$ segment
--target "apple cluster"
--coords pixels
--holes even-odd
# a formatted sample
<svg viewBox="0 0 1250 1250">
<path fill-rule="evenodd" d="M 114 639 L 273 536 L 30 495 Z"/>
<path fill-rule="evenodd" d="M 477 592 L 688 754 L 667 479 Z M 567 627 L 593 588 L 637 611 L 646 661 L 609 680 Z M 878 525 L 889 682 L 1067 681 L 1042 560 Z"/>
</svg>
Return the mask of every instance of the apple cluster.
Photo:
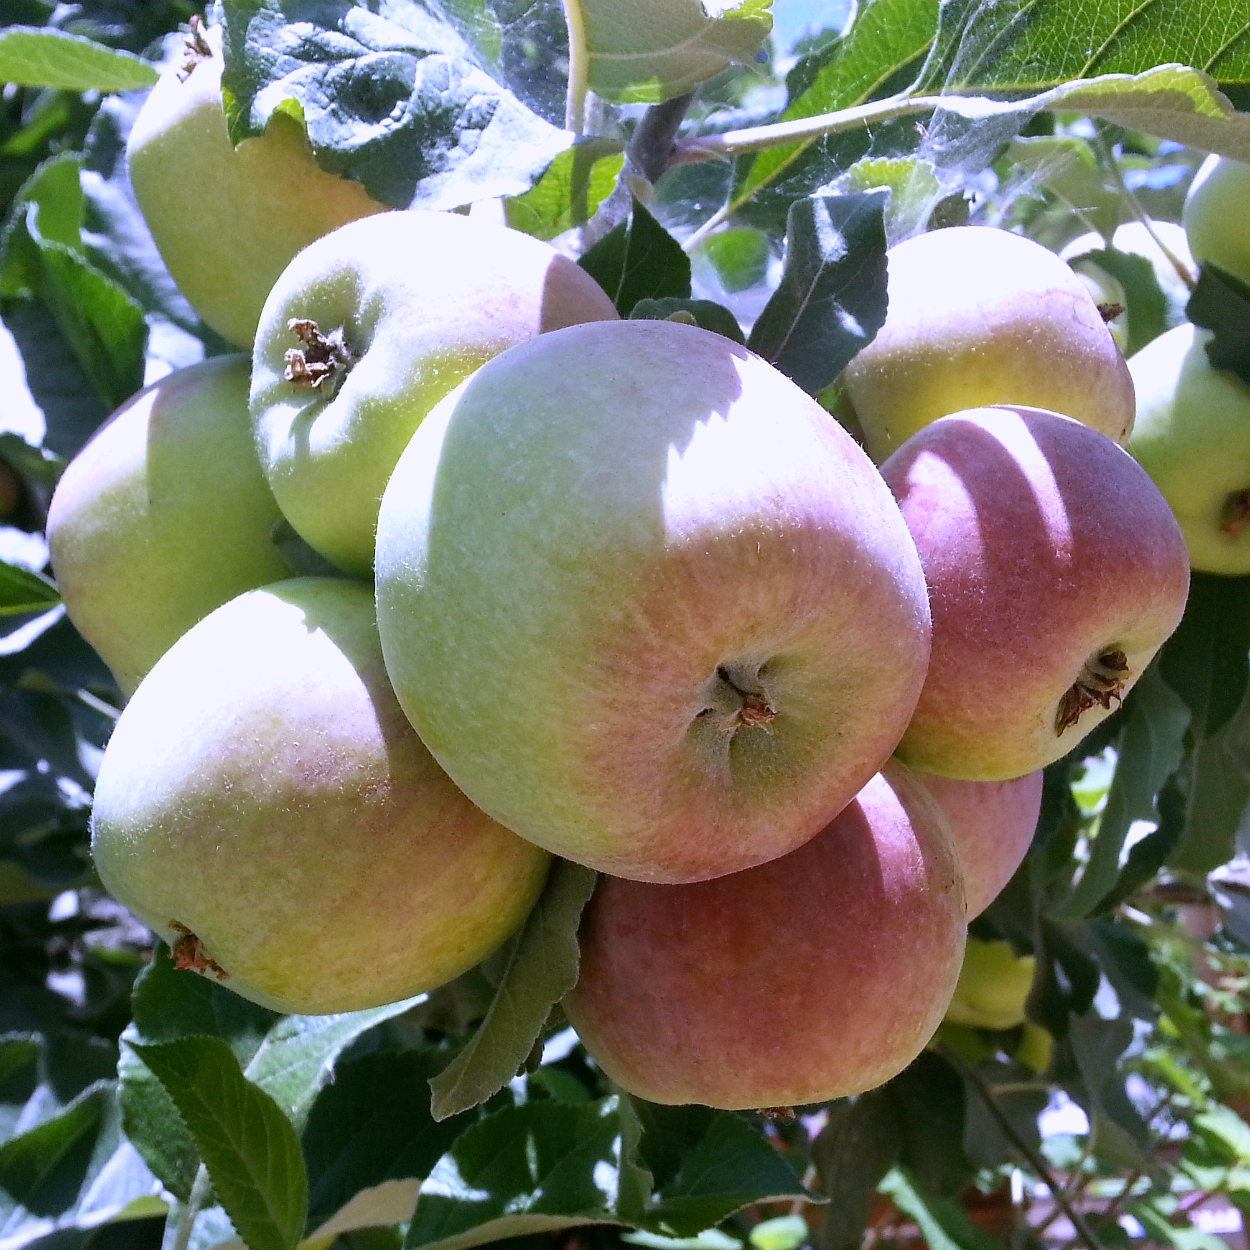
<svg viewBox="0 0 1250 1250">
<path fill-rule="evenodd" d="M 527 916 L 557 855 L 604 874 L 581 922 L 581 978 L 563 1006 L 595 1060 L 625 1088 L 655 1101 L 741 1108 L 806 1104 L 871 1088 L 903 1068 L 928 1041 L 955 994 L 968 923 L 999 891 L 1027 850 L 1041 799 L 1041 772 L 1113 711 L 1179 621 L 1189 585 L 1185 542 L 1164 497 L 1122 445 L 1134 424 L 1134 382 L 1091 296 L 1063 260 L 1010 232 L 966 227 L 919 235 L 890 252 L 887 324 L 840 379 L 845 426 L 747 347 L 683 321 L 623 320 L 593 278 L 543 242 L 459 213 L 385 212 L 345 185 L 318 192 L 323 174 L 284 123 L 248 145 L 205 148 L 201 160 L 249 206 L 230 222 L 244 271 L 202 275 L 191 203 L 148 194 L 144 171 L 201 130 L 223 129 L 214 32 L 196 32 L 189 66 L 154 90 L 130 144 L 135 190 L 171 272 L 206 319 L 252 351 L 171 373 L 124 404 L 63 474 L 48 519 L 53 563 L 69 614 L 130 695 L 98 772 L 92 846 L 100 879 L 190 967 L 278 1011 L 336 1012 L 388 1002 L 440 986 L 488 956 Z M 274 210 L 269 160 L 303 162 L 298 200 Z"/>
</svg>

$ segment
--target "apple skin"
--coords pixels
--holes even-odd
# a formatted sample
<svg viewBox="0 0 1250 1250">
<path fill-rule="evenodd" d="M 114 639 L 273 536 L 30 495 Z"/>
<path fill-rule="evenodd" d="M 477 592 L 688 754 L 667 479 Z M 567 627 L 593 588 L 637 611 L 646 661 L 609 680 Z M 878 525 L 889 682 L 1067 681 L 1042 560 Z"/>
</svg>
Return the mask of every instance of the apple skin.
<svg viewBox="0 0 1250 1250">
<path fill-rule="evenodd" d="M 1250 388 L 1236 374 L 1212 368 L 1205 347 L 1212 334 L 1187 323 L 1162 334 L 1134 355 L 1129 363 L 1137 390 L 1137 421 L 1127 449 L 1145 469 L 1170 505 L 1184 536 L 1192 569 L 1231 576 L 1250 573 L 1250 411 Z"/>
<path fill-rule="evenodd" d="M 291 575 L 270 536 L 281 515 L 261 472 L 252 441 L 248 411 L 249 361 L 244 355 L 216 357 L 169 374 L 129 399 L 77 454 L 60 479 L 48 510 L 47 535 L 53 568 L 71 621 L 107 663 L 123 692 L 130 695 L 159 657 L 194 623 L 242 592 Z"/>
<path fill-rule="evenodd" d="M 1062 757 L 1111 712 L 1179 622 L 1188 592 L 1188 561 L 1180 531 L 1163 497 L 1128 453 L 1100 433 L 1059 414 L 1021 407 L 981 408 L 943 418 L 917 433 L 881 467 L 920 553 L 930 591 L 933 620 L 932 658 L 917 709 L 896 754 L 925 773 L 990 782 L 1022 776 Z M 1077 685 L 1100 690 L 1099 698 L 1083 697 Z"/>
<path fill-rule="evenodd" d="M 996 898 L 1019 866 L 1030 847 L 1040 812 L 1044 774 L 1040 770 L 1006 781 L 967 781 L 942 777 L 917 771 L 914 775 L 940 807 L 947 820 L 963 872 L 969 919 L 976 917 Z"/>
<path fill-rule="evenodd" d="M 942 1019 L 956 983 L 965 942 L 965 904 L 958 864 L 941 814 L 903 766 L 892 760 L 824 830 L 799 849 L 769 863 L 710 882 L 662 886 L 603 877 L 581 920 L 579 981 L 562 1006 L 592 1057 L 611 1078 L 632 1094 L 663 1104 L 703 1103 L 727 1109 L 801 1106 L 861 1092 L 889 1080 L 920 1052 Z"/>
<path fill-rule="evenodd" d="M 156 665 L 123 712 L 104 755 L 95 792 L 92 847 L 99 878 L 116 897 L 172 946 L 189 929 L 205 955 L 224 970 L 226 986 L 267 1007 L 286 1012 L 329 1013 L 384 1004 L 443 984 L 481 960 L 522 922 L 543 884 L 550 858 L 482 815 L 447 779 L 414 735 L 390 691 L 377 638 L 370 587 L 340 579 L 301 577 L 249 592 L 218 609 L 184 636 Z"/>
<path fill-rule="evenodd" d="M 126 144 L 130 179 L 137 201 L 159 251 L 176 284 L 207 325 L 239 347 L 250 348 L 264 300 L 281 271 L 302 248 L 346 222 L 386 210 L 357 183 L 326 172 L 317 165 L 302 124 L 284 113 L 274 112 L 263 135 L 243 140 L 236 148 L 229 139 L 221 92 L 221 27 L 201 29 L 210 57 L 187 56 L 194 67 L 182 82 L 183 61 L 167 67 L 145 101 Z"/>
<path fill-rule="evenodd" d="M 619 319 L 611 300 L 588 273 L 546 244 L 514 230 L 453 214 L 405 210 L 350 224 L 308 247 L 280 278 L 266 302 L 254 349 L 251 404 L 260 458 L 283 513 L 306 541 L 339 567 L 357 576 L 371 576 L 378 503 L 391 471 L 420 422 L 439 399 L 486 361 L 511 346 L 545 332 L 582 322 Z M 301 345 L 288 326 L 292 319 L 312 320 L 326 336 L 340 330 L 355 359 L 338 382 L 314 387 L 287 381 L 287 353 Z"/>
<path fill-rule="evenodd" d="M 1045 247 L 1004 230 L 982 227 L 953 227 L 928 232 L 897 245 L 888 252 L 888 315 L 879 333 L 845 368 L 840 381 L 840 398 L 853 409 L 871 458 L 879 464 L 917 431 L 938 418 L 967 408 L 1000 404 L 1036 406 L 1062 412 L 1121 442 L 1127 437 L 1133 421 L 1133 392 L 1125 361 L 1081 278 Z"/>
<path fill-rule="evenodd" d="M 1199 262 L 1210 262 L 1245 282 L 1250 283 L 1250 234 L 1246 228 L 1245 217 L 1250 201 L 1250 165 L 1228 158 L 1211 155 L 1205 160 L 1189 189 L 1182 212 L 1182 221 L 1194 259 Z"/>
<path fill-rule="evenodd" d="M 1025 1022 L 1025 1004 L 1033 984 L 1036 962 L 1033 956 L 1017 956 L 1008 941 L 983 941 L 969 937 L 956 988 L 945 1016 L 947 1022 L 975 1027 L 999 1030 L 1014 1028 Z"/>
<path fill-rule="evenodd" d="M 883 764 L 904 729 L 924 675 L 929 624 L 926 593 L 915 551 L 887 489 L 861 449 L 796 385 L 744 347 L 694 326 L 664 321 L 622 321 L 574 327 L 532 340 L 491 361 L 432 413 L 405 451 L 383 498 L 376 549 L 379 626 L 394 688 L 426 745 L 473 801 L 521 835 L 567 858 L 622 877 L 673 882 L 715 877 L 785 854 L 816 834 Z"/>
</svg>

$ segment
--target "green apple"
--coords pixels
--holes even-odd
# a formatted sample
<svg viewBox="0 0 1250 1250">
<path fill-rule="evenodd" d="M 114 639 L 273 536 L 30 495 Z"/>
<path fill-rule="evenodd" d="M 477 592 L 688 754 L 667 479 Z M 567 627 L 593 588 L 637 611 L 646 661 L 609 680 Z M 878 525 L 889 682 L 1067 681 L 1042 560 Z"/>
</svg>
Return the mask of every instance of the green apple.
<svg viewBox="0 0 1250 1250">
<path fill-rule="evenodd" d="M 270 536 L 281 517 L 256 458 L 248 412 L 249 360 L 239 355 L 216 358 L 171 373 L 127 401 L 73 459 L 58 483 L 48 512 L 47 537 L 56 579 L 71 620 L 109 666 L 123 692 L 130 694 L 161 655 L 195 622 L 241 592 L 291 575 Z"/>
<path fill-rule="evenodd" d="M 941 815 L 904 767 L 892 760 L 823 831 L 804 846 L 767 864 L 711 881 L 664 886 L 603 876 L 581 920 L 579 980 L 563 1001 L 564 1011 L 597 1064 L 627 1092 L 661 1104 L 703 1103 L 729 1109 L 799 1106 L 860 1093 L 893 1077 L 917 1056 L 939 1024 L 956 985 L 965 938 L 965 903 L 958 865 Z"/>
<path fill-rule="evenodd" d="M 94 798 L 92 852 L 104 886 L 172 946 L 175 960 L 276 1011 L 312 1013 L 352 1011 L 386 1003 L 439 986 L 480 961 L 522 922 L 543 884 L 550 858 L 475 809 L 438 768 L 407 723 L 389 687 L 379 646 L 370 587 L 340 579 L 302 577 L 246 593 L 215 611 L 187 633 L 154 667 L 120 717 L 101 764 Z"/>
<path fill-rule="evenodd" d="M 1123 448 L 1085 425 L 1058 414 L 1023 407 L 980 408 L 940 419 L 914 435 L 881 466 L 915 540 L 929 585 L 933 620 L 932 653 L 924 690 L 896 753 L 919 770 L 968 780 L 994 781 L 1020 777 L 1061 758 L 1113 711 L 1180 620 L 1188 594 L 1189 572 L 1184 542 L 1169 507 L 1145 472 Z"/>
<path fill-rule="evenodd" d="M 1246 215 L 1250 200 L 1250 165 L 1228 158 L 1211 155 L 1205 160 L 1189 189 L 1182 212 L 1182 221 L 1194 259 L 1200 262 L 1208 261 L 1245 282 L 1250 283 L 1250 231 L 1247 227 Z"/>
<path fill-rule="evenodd" d="M 1157 282 L 1166 295 L 1176 303 L 1184 304 L 1190 296 L 1190 286 L 1172 261 L 1174 257 L 1192 277 L 1196 267 L 1183 226 L 1164 220 L 1153 220 L 1148 224 L 1134 219 L 1119 225 L 1112 237 L 1112 247 L 1119 252 L 1142 257 L 1150 262 Z M 1091 292 L 1097 302 L 1123 302 L 1123 291 L 1116 279 L 1101 268 L 1095 258 L 1080 259 L 1089 253 L 1107 250 L 1107 241 L 1098 232 L 1088 232 L 1066 244 L 1058 254 L 1092 285 Z"/>
<path fill-rule="evenodd" d="M 325 557 L 354 575 L 370 576 L 379 499 L 398 457 L 431 407 L 480 365 L 507 348 L 543 332 L 582 322 L 619 318 L 610 298 L 584 270 L 548 245 L 519 232 L 459 215 L 427 212 L 395 212 L 349 224 L 307 248 L 279 279 L 266 303 L 254 346 L 251 404 L 261 460 L 280 507 L 298 533 Z"/>
<path fill-rule="evenodd" d="M 1250 388 L 1234 373 L 1213 369 L 1205 349 L 1212 334 L 1187 323 L 1159 336 L 1130 359 L 1130 368 L 1137 391 L 1137 422 L 1127 448 L 1150 475 L 1177 517 L 1194 570 L 1230 575 L 1250 574 Z"/>
<path fill-rule="evenodd" d="M 907 724 L 925 669 L 929 623 L 926 590 L 907 530 L 879 475 L 855 442 L 787 378 L 741 345 L 686 323 L 638 320 L 579 325 L 523 343 L 489 362 L 427 418 L 403 455 L 382 499 L 377 546 L 379 629 L 397 695 L 428 747 L 475 803 L 523 836 L 573 860 L 616 875 L 669 883 L 714 877 L 775 858 L 813 837 L 882 765 Z"/>
<path fill-rule="evenodd" d="M 264 299 L 282 270 L 303 247 L 342 224 L 384 210 L 358 183 L 338 177 L 318 167 L 302 124 L 282 111 L 274 111 L 264 134 L 234 146 L 229 139 L 221 92 L 221 28 L 194 28 L 184 58 L 167 68 L 143 105 L 127 142 L 129 173 L 135 196 L 164 262 L 184 295 L 207 324 L 237 346 L 250 348 Z"/>
<path fill-rule="evenodd" d="M 1127 437 L 1133 421 L 1133 393 L 1125 362 L 1090 293 L 1071 268 L 1043 246 L 1004 230 L 981 227 L 951 227 L 915 236 L 888 252 L 888 315 L 876 337 L 848 363 L 840 379 L 841 400 L 853 410 L 871 457 L 879 464 L 916 431 L 938 418 L 965 409 L 995 404 L 1027 405 L 1062 412 L 1121 442 Z"/>
<path fill-rule="evenodd" d="M 969 937 L 955 991 L 944 1019 L 951 1023 L 998 1030 L 1014 1028 L 1024 1023 L 1025 1004 L 1033 984 L 1036 962 L 1033 956 L 1017 956 L 1007 941 L 984 941 Z"/>
</svg>

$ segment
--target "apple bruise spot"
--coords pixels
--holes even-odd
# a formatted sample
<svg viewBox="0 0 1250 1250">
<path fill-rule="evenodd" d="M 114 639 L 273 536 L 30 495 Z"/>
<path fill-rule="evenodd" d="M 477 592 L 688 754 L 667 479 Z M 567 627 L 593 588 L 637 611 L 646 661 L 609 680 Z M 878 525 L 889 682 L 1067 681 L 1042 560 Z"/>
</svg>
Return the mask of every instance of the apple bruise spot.
<svg viewBox="0 0 1250 1250">
<path fill-rule="evenodd" d="M 176 920 L 170 919 L 169 927 L 180 934 L 171 947 L 171 957 L 177 970 L 191 970 L 205 974 L 211 974 L 219 981 L 227 980 L 230 974 L 206 953 L 198 936 L 188 928 Z"/>
<path fill-rule="evenodd" d="M 1060 736 L 1066 729 L 1075 725 L 1086 710 L 1097 705 L 1110 711 L 1113 699 L 1116 703 L 1122 702 L 1125 675 L 1129 669 L 1127 658 L 1121 649 L 1109 649 L 1102 652 L 1094 659 L 1086 662 L 1078 679 L 1061 698 L 1056 718 L 1056 735 Z"/>
<path fill-rule="evenodd" d="M 212 57 L 212 50 L 202 34 L 202 21 L 199 15 L 192 15 L 188 23 L 190 28 L 185 40 L 183 60 L 177 72 L 177 76 L 180 82 L 185 82 L 197 66 Z"/>
<path fill-rule="evenodd" d="M 1221 513 L 1220 532 L 1230 539 L 1236 539 L 1250 522 L 1250 487 L 1227 495 Z"/>
<path fill-rule="evenodd" d="M 713 704 L 698 713 L 699 718 L 718 717 L 716 728 L 725 733 L 732 734 L 740 728 L 767 727 L 776 717 L 777 713 L 762 693 L 747 691 L 737 685 L 726 668 L 722 666 L 716 670 L 717 683 L 713 693 Z"/>
<path fill-rule="evenodd" d="M 342 327 L 334 330 L 328 335 L 323 334 L 315 321 L 293 318 L 288 323 L 288 330 L 303 343 L 304 347 L 288 349 L 284 356 L 286 364 L 283 378 L 299 387 L 314 389 L 324 388 L 328 398 L 332 397 L 356 359 L 346 344 Z"/>
</svg>

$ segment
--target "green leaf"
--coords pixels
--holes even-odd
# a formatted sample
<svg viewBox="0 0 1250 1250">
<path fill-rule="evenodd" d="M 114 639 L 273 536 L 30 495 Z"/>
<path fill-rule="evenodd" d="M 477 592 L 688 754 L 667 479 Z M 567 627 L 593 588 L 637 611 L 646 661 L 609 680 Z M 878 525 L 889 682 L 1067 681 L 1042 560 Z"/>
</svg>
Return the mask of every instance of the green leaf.
<svg viewBox="0 0 1250 1250">
<path fill-rule="evenodd" d="M 1167 862 L 1174 867 L 1197 873 L 1209 872 L 1230 860 L 1235 855 L 1237 835 L 1250 803 L 1250 773 L 1246 762 L 1250 754 L 1250 700 L 1240 713 L 1217 733 L 1194 744 L 1184 832 Z"/>
<path fill-rule="evenodd" d="M 555 860 L 544 890 L 514 943 L 502 977 L 482 1025 L 452 1063 L 429 1083 L 433 1092 L 432 1113 L 438 1121 L 483 1102 L 513 1079 L 539 1039 L 552 1007 L 572 989 L 577 980 L 579 957 L 576 932 L 583 908 L 594 890 L 597 874 L 570 861 Z"/>
<path fill-rule="evenodd" d="M 1109 240 L 1124 214 L 1122 199 L 1118 190 L 1111 186 L 1090 141 L 1077 135 L 1018 137 L 1011 142 L 1005 156 L 1017 169 L 1029 173 L 1080 215 L 1090 228 Z"/>
<path fill-rule="evenodd" d="M 818 1175 L 818 1189 L 830 1200 L 822 1218 L 821 1250 L 859 1250 L 868 1223 L 872 1199 L 880 1182 L 896 1162 L 900 1146 L 896 1111 L 891 1097 L 879 1089 L 851 1099 L 838 1100 L 829 1109 L 827 1122 L 812 1143 L 812 1161 Z"/>
<path fill-rule="evenodd" d="M 828 386 L 846 364 L 880 329 L 886 314 L 886 247 L 883 218 L 888 192 L 880 191 L 796 200 L 787 216 L 787 251 L 781 281 L 753 327 L 747 345 L 813 396 Z"/>
<path fill-rule="evenodd" d="M 558 155 L 534 187 L 523 195 L 507 198 L 504 202 L 507 226 L 547 241 L 565 231 L 585 224 L 614 189 L 624 164 L 623 148 L 619 142 L 600 138 L 578 140 L 573 146 Z"/>
<path fill-rule="evenodd" d="M 171 1042 L 131 1047 L 166 1089 L 191 1134 L 206 1165 L 215 1192 L 230 1219 L 251 1250 L 292 1250 L 303 1234 L 308 1199 L 307 1180 L 296 1132 L 274 1100 L 245 1078 L 230 1047 L 218 1037 L 187 1037 Z"/>
<path fill-rule="evenodd" d="M 509 1237 L 592 1223 L 618 1222 L 615 1211 L 620 1124 L 615 1097 L 577 1106 L 548 1102 L 529 1103 L 492 1114 L 463 1132 L 425 1180 L 405 1243 L 408 1250 L 424 1247 L 452 1250 Z"/>
<path fill-rule="evenodd" d="M 1215 1103 L 1192 1118 L 1191 1129 L 1202 1136 L 1205 1142 L 1220 1153 L 1226 1163 L 1237 1163 L 1250 1166 L 1250 1125 L 1229 1107 Z"/>
<path fill-rule="evenodd" d="M 54 583 L 43 575 L 13 564 L 0 561 L 0 616 L 47 610 L 60 602 L 60 596 Z"/>
<path fill-rule="evenodd" d="M 743 345 L 745 341 L 740 325 L 730 310 L 715 302 L 707 300 L 667 297 L 662 299 L 643 299 L 638 301 L 630 312 L 629 319 L 641 319 L 662 320 L 673 319 L 673 313 L 686 314 L 691 323 Z"/>
<path fill-rule="evenodd" d="M 1201 264 L 1198 282 L 1186 306 L 1186 315 L 1194 324 L 1211 331 L 1213 336 L 1205 348 L 1212 367 L 1231 371 L 1250 386 L 1250 285 L 1208 263 Z"/>
<path fill-rule="evenodd" d="M 15 26 L 0 32 L 0 81 L 30 87 L 56 88 L 77 92 L 92 90 L 107 92 L 141 89 L 153 85 L 159 76 L 151 64 L 127 52 L 109 48 L 83 37 L 55 29 Z"/>
<path fill-rule="evenodd" d="M 738 227 L 719 231 L 706 238 L 698 250 L 711 263 L 720 284 L 727 293 L 735 293 L 746 290 L 763 283 L 766 279 L 771 250 L 767 235 L 756 229 Z"/>
<path fill-rule="evenodd" d="M 1172 325 L 1171 308 L 1167 296 L 1160 285 L 1151 262 L 1146 257 L 1113 249 L 1093 250 L 1069 261 L 1072 267 L 1078 269 L 1083 265 L 1092 265 L 1114 278 L 1123 289 L 1127 311 L 1127 332 L 1123 353 L 1130 357 Z"/>
<path fill-rule="evenodd" d="M 734 63 L 750 61 L 763 44 L 772 26 L 768 11 L 771 0 L 735 0 L 715 7 L 714 17 L 702 0 L 573 0 L 569 5 L 570 27 L 581 33 L 573 38 L 575 48 L 580 42 L 587 67 L 587 84 L 598 96 L 620 103 L 658 103 L 684 93 Z"/>
<path fill-rule="evenodd" d="M 1142 1224 L 1151 1243 L 1177 1250 L 1226 1250 L 1228 1243 L 1214 1234 L 1204 1233 L 1191 1227 L 1176 1226 L 1159 1210 L 1151 1202 L 1130 1202 L 1125 1209 Z"/>
<path fill-rule="evenodd" d="M 409 0 L 395 0 L 378 13 L 375 5 L 323 4 L 318 0 L 232 0 L 226 11 L 223 86 L 233 141 L 262 133 L 273 110 L 279 108 L 303 119 L 318 163 L 331 172 L 362 183 L 374 199 L 395 207 L 449 210 L 484 199 L 525 194 L 574 138 L 538 116 L 482 68 L 472 47 L 435 9 Z"/>
<path fill-rule="evenodd" d="M 913 156 L 888 158 L 866 157 L 857 161 L 832 184 L 832 189 L 841 192 L 866 192 L 878 188 L 888 188 L 891 194 L 885 208 L 885 231 L 888 238 L 905 238 L 915 233 L 924 225 L 934 206 L 942 196 L 942 190 L 932 163 Z"/>
<path fill-rule="evenodd" d="M 880 1190 L 891 1198 L 899 1208 L 916 1223 L 929 1250 L 1004 1250 L 1005 1243 L 975 1227 L 959 1203 L 948 1199 L 937 1199 L 922 1192 L 907 1169 L 895 1166 L 880 1184 Z"/>
<path fill-rule="evenodd" d="M 669 297 L 686 298 L 690 297 L 690 260 L 680 245 L 636 199 L 629 219 L 619 225 L 587 251 L 578 262 L 608 293 L 622 317 L 627 317 L 640 299 Z"/>
</svg>

